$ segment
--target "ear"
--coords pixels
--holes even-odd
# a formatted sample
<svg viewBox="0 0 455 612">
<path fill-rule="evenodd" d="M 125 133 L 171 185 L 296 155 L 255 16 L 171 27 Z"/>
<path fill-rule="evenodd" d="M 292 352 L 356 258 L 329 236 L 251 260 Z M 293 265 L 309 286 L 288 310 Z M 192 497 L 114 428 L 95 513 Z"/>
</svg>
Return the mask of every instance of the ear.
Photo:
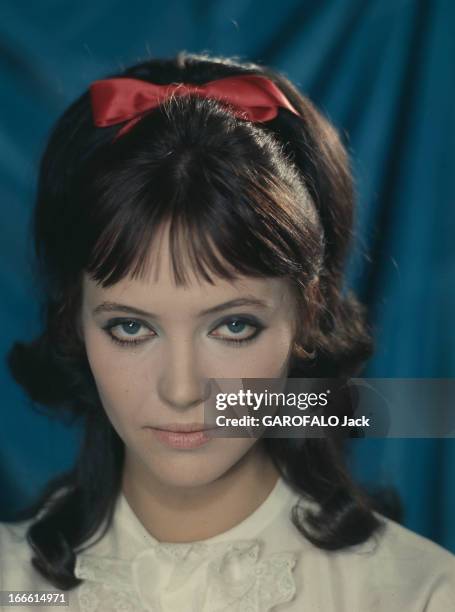
<svg viewBox="0 0 455 612">
<path fill-rule="evenodd" d="M 316 356 L 316 348 L 311 350 L 302 343 L 295 341 L 293 345 L 292 351 L 291 355 L 294 360 L 299 359 L 309 360 L 313 360 Z"/>
</svg>

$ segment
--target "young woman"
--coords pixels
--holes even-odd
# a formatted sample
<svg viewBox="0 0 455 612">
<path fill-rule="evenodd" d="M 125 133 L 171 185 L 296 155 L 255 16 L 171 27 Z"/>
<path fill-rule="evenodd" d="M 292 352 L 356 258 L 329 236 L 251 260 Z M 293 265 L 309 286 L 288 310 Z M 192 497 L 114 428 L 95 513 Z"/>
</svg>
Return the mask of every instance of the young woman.
<svg viewBox="0 0 455 612">
<path fill-rule="evenodd" d="M 16 343 L 9 356 L 11 371 L 33 400 L 82 421 L 86 437 L 74 469 L 51 482 L 38 501 L 13 523 L 0 525 L 0 572 L 3 591 L 61 591 L 69 601 L 69 610 L 193 612 L 290 610 L 448 612 L 455 603 L 455 562 L 452 554 L 379 514 L 349 477 L 343 465 L 342 448 L 331 438 L 281 438 L 215 437 L 202 430 L 208 379 L 307 377 L 348 377 L 358 373 L 373 349 L 360 304 L 343 286 L 343 271 L 353 225 L 353 191 L 347 156 L 335 130 L 285 76 L 261 66 L 184 52 L 171 59 L 151 60 L 95 83 L 61 116 L 41 162 L 35 220 L 35 241 L 45 299 L 45 325 L 41 336 L 28 344 Z"/>
</svg>

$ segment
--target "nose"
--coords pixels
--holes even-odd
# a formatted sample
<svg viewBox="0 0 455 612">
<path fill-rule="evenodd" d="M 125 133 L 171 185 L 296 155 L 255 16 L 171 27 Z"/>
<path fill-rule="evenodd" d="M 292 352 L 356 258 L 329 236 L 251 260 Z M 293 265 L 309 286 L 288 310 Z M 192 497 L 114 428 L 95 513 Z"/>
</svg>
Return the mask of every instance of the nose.
<svg viewBox="0 0 455 612">
<path fill-rule="evenodd" d="M 204 401 L 208 391 L 208 379 L 201 376 L 199 361 L 191 339 L 181 340 L 170 343 L 161 365 L 162 373 L 158 381 L 158 394 L 161 400 L 174 408 L 183 409 L 195 406 Z"/>
</svg>

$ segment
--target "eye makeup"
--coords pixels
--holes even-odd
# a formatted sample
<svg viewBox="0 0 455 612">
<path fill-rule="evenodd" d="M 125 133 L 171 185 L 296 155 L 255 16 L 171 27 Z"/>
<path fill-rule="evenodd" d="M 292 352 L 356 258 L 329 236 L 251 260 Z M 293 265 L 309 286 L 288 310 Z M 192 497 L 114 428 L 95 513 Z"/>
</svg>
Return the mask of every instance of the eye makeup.
<svg viewBox="0 0 455 612">
<path fill-rule="evenodd" d="M 145 343 L 157 335 L 148 323 L 138 319 L 122 317 L 118 317 L 108 320 L 102 328 L 103 330 L 113 342 L 122 347 L 135 346 Z M 215 339 L 237 347 L 243 346 L 255 340 L 262 332 L 267 327 L 255 317 L 248 315 L 230 315 L 221 320 L 212 330 L 211 334 L 216 330 L 223 327 L 232 325 L 242 327 L 250 327 L 254 329 L 253 333 L 244 338 L 227 338 L 215 334 L 210 336 Z M 118 335 L 115 330 L 123 330 L 128 336 L 128 331 L 140 331 L 142 327 L 153 333 L 144 334 L 140 336 L 137 334 L 130 334 L 130 339 Z"/>
</svg>

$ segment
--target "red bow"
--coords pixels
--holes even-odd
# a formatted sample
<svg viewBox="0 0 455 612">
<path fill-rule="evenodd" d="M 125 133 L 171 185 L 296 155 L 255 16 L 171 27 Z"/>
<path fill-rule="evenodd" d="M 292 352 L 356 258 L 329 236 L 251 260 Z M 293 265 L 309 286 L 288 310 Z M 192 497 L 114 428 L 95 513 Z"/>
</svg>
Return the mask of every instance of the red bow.
<svg viewBox="0 0 455 612">
<path fill-rule="evenodd" d="M 130 130 L 137 121 L 146 113 L 159 105 L 171 96 L 179 96 L 193 93 L 202 97 L 213 98 L 233 105 L 232 112 L 238 117 L 255 122 L 269 121 L 277 116 L 278 107 L 283 107 L 297 115 L 299 114 L 276 85 L 268 78 L 255 75 L 240 75 L 211 81 L 202 85 L 179 83 L 160 85 L 133 78 L 117 78 L 95 81 L 90 86 L 91 104 L 95 126 L 102 127 L 128 122 L 118 132 L 116 137 Z"/>
</svg>

